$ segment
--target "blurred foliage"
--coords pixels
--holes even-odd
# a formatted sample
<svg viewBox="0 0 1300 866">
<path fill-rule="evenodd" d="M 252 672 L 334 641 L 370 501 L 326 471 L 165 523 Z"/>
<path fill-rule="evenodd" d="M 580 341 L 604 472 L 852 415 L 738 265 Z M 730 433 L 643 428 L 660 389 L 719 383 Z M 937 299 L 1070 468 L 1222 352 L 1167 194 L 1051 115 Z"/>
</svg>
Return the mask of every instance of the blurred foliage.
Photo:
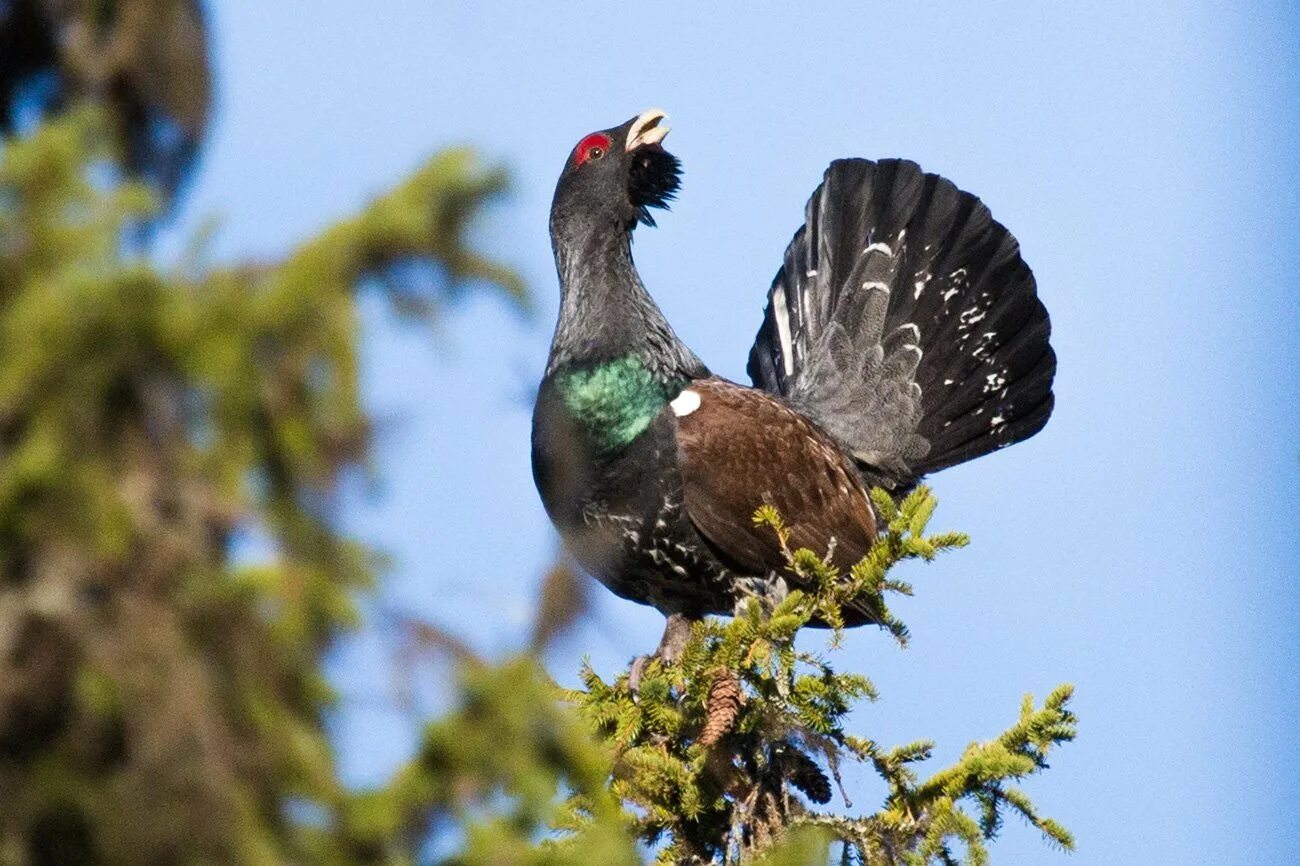
<svg viewBox="0 0 1300 866">
<path fill-rule="evenodd" d="M 0 0 L 0 132 L 14 133 L 23 119 L 59 112 L 75 103 L 91 102 L 101 106 L 118 139 L 128 170 L 149 179 L 165 198 L 170 198 L 194 161 L 207 127 L 212 87 L 204 10 L 199 0 Z"/>
<path fill-rule="evenodd" d="M 369 281 L 428 307 L 443 287 L 471 278 L 522 299 L 516 276 L 468 246 L 465 231 L 474 214 L 505 187 L 502 172 L 478 170 L 469 151 L 442 152 L 398 187 L 273 265 L 163 271 L 123 241 L 156 201 L 146 185 L 112 182 L 117 138 L 98 112 L 76 112 L 5 144 L 0 160 L 0 763 L 0 863 L 79 862 L 142 863 L 327 862 L 353 803 L 337 779 L 322 717 L 333 698 L 321 671 L 322 654 L 339 632 L 357 622 L 353 595 L 373 582 L 374 557 L 337 532 L 332 505 L 342 476 L 365 460 L 369 427 L 358 393 L 358 284 Z M 436 267 L 444 280 L 416 297 L 391 272 L 422 262 Z M 268 550 L 253 564 L 232 554 L 249 537 Z"/>
<path fill-rule="evenodd" d="M 580 573 L 574 563 L 563 556 L 549 568 L 541 580 L 534 618 L 530 646 L 533 652 L 540 653 L 549 645 L 568 632 L 589 613 L 592 605 L 590 594 L 593 582 Z"/>
</svg>

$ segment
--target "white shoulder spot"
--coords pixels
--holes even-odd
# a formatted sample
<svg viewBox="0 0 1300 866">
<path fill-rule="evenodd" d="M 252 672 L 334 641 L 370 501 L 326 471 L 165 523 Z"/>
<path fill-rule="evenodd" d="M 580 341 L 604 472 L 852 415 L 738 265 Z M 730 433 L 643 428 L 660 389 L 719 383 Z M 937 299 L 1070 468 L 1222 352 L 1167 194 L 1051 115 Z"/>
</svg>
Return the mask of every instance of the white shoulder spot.
<svg viewBox="0 0 1300 866">
<path fill-rule="evenodd" d="M 685 389 L 669 403 L 676 417 L 683 417 L 689 415 L 701 406 L 701 396 L 696 392 L 689 389 Z"/>
</svg>

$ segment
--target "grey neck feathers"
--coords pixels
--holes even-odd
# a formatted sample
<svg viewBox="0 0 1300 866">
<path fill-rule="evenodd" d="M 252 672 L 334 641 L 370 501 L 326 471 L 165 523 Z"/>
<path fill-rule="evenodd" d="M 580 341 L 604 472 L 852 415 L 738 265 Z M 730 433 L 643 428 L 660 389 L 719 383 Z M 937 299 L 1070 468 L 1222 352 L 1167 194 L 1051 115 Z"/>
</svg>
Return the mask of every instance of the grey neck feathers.
<svg viewBox="0 0 1300 866">
<path fill-rule="evenodd" d="M 667 378 L 698 378 L 709 375 L 706 367 L 679 339 L 641 282 L 631 255 L 631 229 L 614 222 L 583 214 L 552 214 L 551 228 L 552 244 L 562 293 L 560 310 L 547 367 L 547 375 L 571 363 L 598 362 L 637 353 L 654 373 Z"/>
</svg>

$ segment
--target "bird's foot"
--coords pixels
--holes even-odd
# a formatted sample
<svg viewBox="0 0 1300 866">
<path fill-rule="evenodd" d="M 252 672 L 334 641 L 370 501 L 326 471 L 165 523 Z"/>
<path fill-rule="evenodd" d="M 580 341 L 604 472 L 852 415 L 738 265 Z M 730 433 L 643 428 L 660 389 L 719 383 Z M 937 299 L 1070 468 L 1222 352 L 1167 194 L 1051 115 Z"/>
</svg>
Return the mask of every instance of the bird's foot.
<svg viewBox="0 0 1300 866">
<path fill-rule="evenodd" d="M 629 669 L 628 682 L 628 687 L 634 699 L 639 694 L 640 684 L 644 674 L 645 669 L 649 663 L 654 657 L 653 655 L 640 655 L 633 660 Z"/>
<path fill-rule="evenodd" d="M 649 655 L 641 655 L 634 659 L 629 670 L 628 686 L 634 697 L 638 692 L 646 668 L 650 661 L 657 659 L 664 664 L 672 664 L 680 659 L 691 634 L 692 622 L 684 614 L 674 613 L 667 617 L 664 633 L 655 652 Z"/>
</svg>

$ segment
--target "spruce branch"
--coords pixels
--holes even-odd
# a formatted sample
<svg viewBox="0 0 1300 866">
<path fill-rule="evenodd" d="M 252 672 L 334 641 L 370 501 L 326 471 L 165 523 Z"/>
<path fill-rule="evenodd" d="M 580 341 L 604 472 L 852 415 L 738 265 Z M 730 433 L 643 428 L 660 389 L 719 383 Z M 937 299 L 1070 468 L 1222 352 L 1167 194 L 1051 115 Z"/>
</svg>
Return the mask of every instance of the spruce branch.
<svg viewBox="0 0 1300 866">
<path fill-rule="evenodd" d="M 1073 845 L 1068 832 L 1038 812 L 1023 791 L 1008 784 L 1043 770 L 1048 749 L 1073 738 L 1075 718 L 1068 708 L 1070 687 L 1059 687 L 1039 708 L 1028 698 L 1015 725 L 991 741 L 970 746 L 956 764 L 922 780 L 915 767 L 930 758 L 934 745 L 927 739 L 888 749 L 844 730 L 847 715 L 860 699 L 877 700 L 876 688 L 865 675 L 836 672 L 823 657 L 796 649 L 796 636 L 814 621 L 832 627 L 830 650 L 839 647 L 846 605 L 869 606 L 884 629 L 905 645 L 908 629 L 886 606 L 887 593 L 912 594 L 912 583 L 889 576 L 891 569 L 907 559 L 931 560 L 941 552 L 966 545 L 967 536 L 953 532 L 924 535 L 937 502 L 924 485 L 897 502 L 881 489 L 871 493 L 886 528 L 868 555 L 842 575 L 823 553 L 789 547 L 790 532 L 774 507 L 759 507 L 754 524 L 770 528 L 797 586 L 779 601 L 750 597 L 730 622 L 708 621 L 697 624 L 679 662 L 649 664 L 636 702 L 631 700 L 625 674 L 607 683 L 588 667 L 583 672 L 584 688 L 567 693 L 597 734 L 618 753 L 614 791 L 633 812 L 641 840 L 660 844 L 660 862 L 777 862 L 790 851 L 781 840 L 813 838 L 824 854 L 829 839 L 844 843 L 846 859 L 875 864 L 958 863 L 982 863 L 1007 811 L 1017 813 L 1063 849 Z M 815 810 L 833 799 L 832 781 L 845 761 L 867 762 L 885 781 L 889 792 L 881 810 L 863 817 Z M 796 838 L 797 828 L 816 828 L 821 835 Z"/>
</svg>

